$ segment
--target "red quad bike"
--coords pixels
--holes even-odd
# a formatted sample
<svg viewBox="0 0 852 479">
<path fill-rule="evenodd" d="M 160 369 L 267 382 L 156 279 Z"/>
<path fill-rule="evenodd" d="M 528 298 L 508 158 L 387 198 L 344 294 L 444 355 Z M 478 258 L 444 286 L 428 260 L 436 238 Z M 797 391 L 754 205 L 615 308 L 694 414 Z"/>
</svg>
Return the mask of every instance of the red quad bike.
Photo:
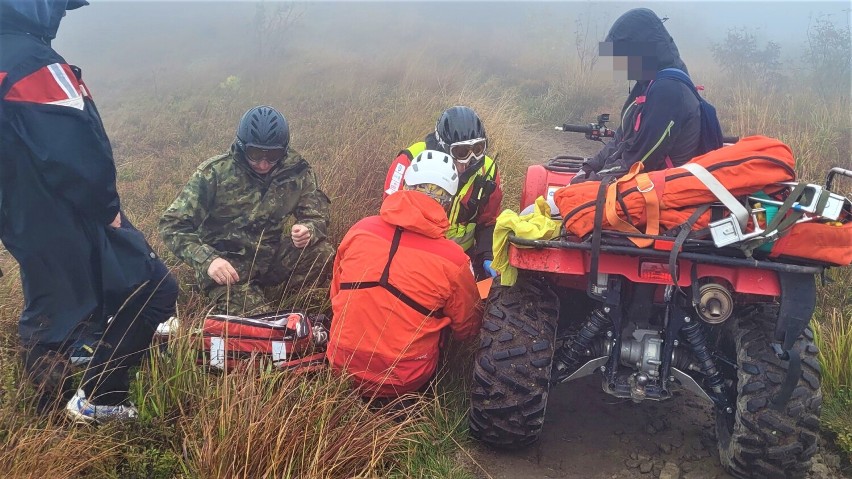
<svg viewBox="0 0 852 479">
<path fill-rule="evenodd" d="M 518 448 L 535 442 L 542 430 L 550 387 L 597 373 L 607 394 L 636 401 L 669 399 L 677 389 L 690 391 L 714 406 L 716 435 L 721 464 L 738 477 L 805 477 L 818 447 L 819 418 L 821 403 L 820 372 L 813 332 L 808 326 L 816 301 L 816 276 L 825 272 L 826 264 L 781 262 L 745 257 L 739 249 L 717 247 L 712 240 L 687 240 L 672 259 L 672 236 L 654 236 L 655 247 L 639 248 L 624 239 L 630 234 L 596 229 L 588 239 L 569 236 L 564 230 L 555 240 L 529 240 L 510 236 L 509 260 L 519 271 L 517 283 L 508 288 L 495 281 L 490 291 L 475 361 L 469 425 L 472 436 L 496 448 Z M 530 206 L 539 195 L 549 199 L 579 171 L 584 158 L 563 156 L 528 168 L 520 207 Z M 594 125 L 564 125 L 556 129 L 584 133 L 591 140 L 614 136 L 605 125 L 608 115 L 602 115 Z M 833 168 L 827 179 L 826 190 L 835 174 L 852 177 L 852 171 Z M 844 217 L 849 218 L 848 200 L 841 201 Z"/>
</svg>

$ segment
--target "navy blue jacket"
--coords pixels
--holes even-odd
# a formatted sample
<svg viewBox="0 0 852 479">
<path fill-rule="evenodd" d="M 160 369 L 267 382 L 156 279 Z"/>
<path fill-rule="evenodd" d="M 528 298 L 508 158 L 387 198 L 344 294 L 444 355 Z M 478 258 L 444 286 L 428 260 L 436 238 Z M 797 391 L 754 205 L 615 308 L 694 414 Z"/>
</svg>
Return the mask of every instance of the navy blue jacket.
<svg viewBox="0 0 852 479">
<path fill-rule="evenodd" d="M 70 65 L 49 46 L 67 6 L 79 6 L 83 2 L 0 0 L 0 241 L 19 263 L 25 303 L 19 325 L 19 334 L 24 342 L 61 343 L 83 321 L 103 322 L 105 315 L 115 311 L 133 290 L 150 276 L 156 260 L 143 235 L 124 218 L 121 229 L 109 226 L 121 208 L 116 188 L 116 172 L 111 147 L 97 110 L 78 70 Z"/>
<path fill-rule="evenodd" d="M 700 139 L 701 120 L 699 103 L 693 92 L 683 83 L 670 79 L 654 81 L 652 94 L 646 96 L 651 80 L 637 80 L 623 107 L 621 123 L 616 132 L 615 138 L 587 162 L 585 170 L 605 174 L 618 174 L 626 171 L 635 163 L 641 161 L 645 164 L 645 170 L 657 170 L 672 166 L 679 166 L 697 155 Z M 688 73 L 686 66 L 680 58 L 677 47 L 660 20 L 652 10 L 641 8 L 629 11 L 616 20 L 606 38 L 607 42 L 624 44 L 629 42 L 655 46 L 656 70 L 676 68 Z"/>
</svg>

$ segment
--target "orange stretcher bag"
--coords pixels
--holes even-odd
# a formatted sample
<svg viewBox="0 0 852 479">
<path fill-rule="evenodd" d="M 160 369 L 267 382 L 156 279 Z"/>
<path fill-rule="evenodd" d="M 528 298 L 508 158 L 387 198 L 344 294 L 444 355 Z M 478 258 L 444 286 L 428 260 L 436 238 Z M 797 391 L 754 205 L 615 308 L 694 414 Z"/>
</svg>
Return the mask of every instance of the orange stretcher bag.
<svg viewBox="0 0 852 479">
<path fill-rule="evenodd" d="M 699 206 L 718 202 L 717 197 L 708 186 L 686 168 L 678 167 L 646 173 L 642 171 L 643 164 L 637 162 L 627 174 L 607 186 L 602 229 L 654 235 L 685 223 Z M 791 149 L 779 140 L 762 136 L 745 137 L 734 145 L 723 147 L 691 160 L 712 174 L 733 196 L 738 197 L 762 191 L 772 194 L 781 189 L 773 183 L 795 180 L 795 162 Z M 554 200 L 563 216 L 566 231 L 582 238 L 594 229 L 595 210 L 600 182 L 591 181 L 564 187 L 556 191 Z M 693 223 L 692 229 L 704 228 L 710 223 L 710 213 L 706 212 Z M 638 247 L 649 247 L 654 241 L 648 238 L 630 238 Z M 645 231 L 640 231 L 638 227 L 645 227 Z"/>
</svg>

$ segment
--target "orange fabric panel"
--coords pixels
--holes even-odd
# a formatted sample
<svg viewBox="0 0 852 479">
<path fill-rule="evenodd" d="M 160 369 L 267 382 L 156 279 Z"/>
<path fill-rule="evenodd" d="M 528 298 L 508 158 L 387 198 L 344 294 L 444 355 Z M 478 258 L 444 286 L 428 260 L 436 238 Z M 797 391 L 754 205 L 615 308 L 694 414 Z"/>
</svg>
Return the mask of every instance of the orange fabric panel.
<svg viewBox="0 0 852 479">
<path fill-rule="evenodd" d="M 742 139 L 734 145 L 724 147 L 693 159 L 690 163 L 698 163 L 707 169 L 735 196 L 743 196 L 763 190 L 772 183 L 795 180 L 795 162 L 791 149 L 779 140 L 761 136 L 753 136 Z M 699 180 L 683 168 L 676 167 L 648 174 L 652 182 L 660 204 L 660 224 L 667 230 L 683 223 L 699 205 L 717 202 L 715 195 Z M 600 183 L 591 181 L 560 188 L 553 198 L 566 220 L 565 226 L 570 233 L 582 237 L 593 231 L 595 199 Z M 646 203 L 634 177 L 619 183 L 618 190 L 622 197 L 635 227 L 644 226 L 647 220 Z M 710 214 L 704 214 L 694 228 L 706 227 Z M 628 219 L 617 201 L 614 208 L 621 219 Z M 611 223 L 604 217 L 603 224 L 604 229 L 611 229 Z"/>
<path fill-rule="evenodd" d="M 788 233 L 775 242 L 770 253 L 770 257 L 775 258 L 789 257 L 806 259 L 841 266 L 847 266 L 852 264 L 852 221 L 841 226 L 834 226 L 827 224 L 808 222 L 794 225 Z"/>
</svg>

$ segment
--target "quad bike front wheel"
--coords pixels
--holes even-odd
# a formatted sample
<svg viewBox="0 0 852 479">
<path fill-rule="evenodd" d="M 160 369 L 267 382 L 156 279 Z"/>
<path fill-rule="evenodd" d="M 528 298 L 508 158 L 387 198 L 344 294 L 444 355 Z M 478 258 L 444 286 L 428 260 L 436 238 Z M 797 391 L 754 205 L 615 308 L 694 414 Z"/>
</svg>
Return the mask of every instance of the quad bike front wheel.
<svg viewBox="0 0 852 479">
<path fill-rule="evenodd" d="M 469 421 L 471 435 L 492 446 L 503 448 L 527 446 L 537 439 L 543 426 L 550 381 L 559 311 L 559 299 L 542 278 L 521 275 L 513 287 L 494 285 L 489 296 L 480 336 L 480 345 L 475 357 L 474 374 Z"/>
<path fill-rule="evenodd" d="M 804 478 L 810 469 L 811 459 L 818 449 L 819 418 L 822 400 L 820 385 L 820 368 L 812 331 L 808 327 L 793 346 L 801 358 L 801 370 L 789 401 L 784 404 L 777 404 L 773 401 L 777 398 L 787 377 L 790 366 L 787 361 L 780 360 L 771 348 L 770 344 L 778 308 L 765 308 L 741 317 L 734 323 L 726 326 L 720 340 L 723 351 L 737 358 L 736 382 L 731 389 L 736 391 L 736 409 L 733 415 L 717 412 L 716 429 L 721 462 L 730 473 L 738 477 L 759 478 Z"/>
</svg>

